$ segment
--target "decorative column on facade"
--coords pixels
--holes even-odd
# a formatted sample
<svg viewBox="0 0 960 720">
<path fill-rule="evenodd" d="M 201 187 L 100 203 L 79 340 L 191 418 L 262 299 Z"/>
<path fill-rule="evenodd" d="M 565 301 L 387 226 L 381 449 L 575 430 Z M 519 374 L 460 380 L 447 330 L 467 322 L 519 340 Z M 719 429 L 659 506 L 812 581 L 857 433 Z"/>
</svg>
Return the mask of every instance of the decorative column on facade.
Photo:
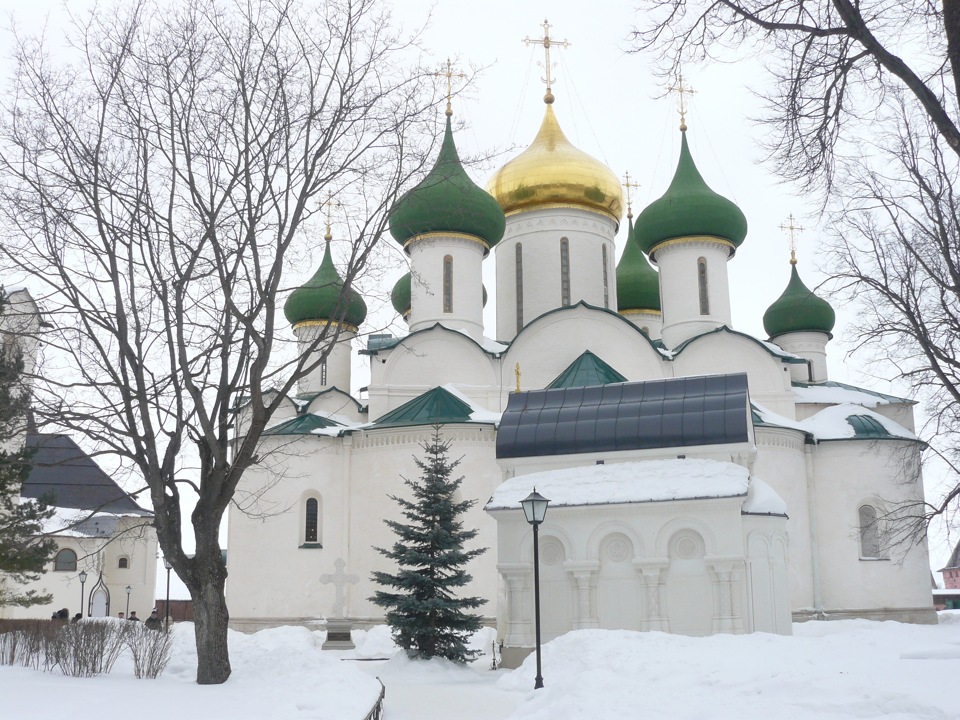
<svg viewBox="0 0 960 720">
<path fill-rule="evenodd" d="M 533 635 L 532 616 L 531 579 L 532 574 L 531 563 L 500 563 L 497 568 L 503 579 L 506 587 L 506 596 L 507 612 L 505 632 L 503 640 L 505 645 L 516 647 L 532 647 L 534 642 Z"/>
<path fill-rule="evenodd" d="M 585 562 L 567 561 L 564 565 L 565 570 L 575 579 L 577 587 L 577 614 L 573 622 L 574 629 L 599 628 L 599 620 L 597 615 L 595 599 L 600 565 L 598 561 L 589 561 Z"/>
<path fill-rule="evenodd" d="M 723 633 L 734 634 L 743 632 L 743 620 L 740 599 L 743 575 L 742 568 L 742 562 L 731 559 L 707 559 L 708 566 L 712 569 L 718 588 L 718 608 L 717 613 L 714 617 L 713 628 L 714 633 Z"/>
<path fill-rule="evenodd" d="M 647 631 L 660 631 L 669 632 L 669 623 L 662 610 L 664 606 L 663 597 L 665 582 L 665 572 L 669 564 L 669 560 L 665 559 L 657 561 L 642 561 L 634 560 L 634 566 L 641 579 L 643 602 L 643 608 L 641 622 L 641 629 Z"/>
</svg>

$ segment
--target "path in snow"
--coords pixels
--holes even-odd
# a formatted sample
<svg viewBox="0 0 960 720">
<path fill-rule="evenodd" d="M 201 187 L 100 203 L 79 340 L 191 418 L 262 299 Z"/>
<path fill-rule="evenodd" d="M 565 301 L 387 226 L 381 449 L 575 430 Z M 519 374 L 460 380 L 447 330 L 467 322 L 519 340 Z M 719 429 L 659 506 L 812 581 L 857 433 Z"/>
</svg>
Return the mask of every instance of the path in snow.
<svg viewBox="0 0 960 720">
<path fill-rule="evenodd" d="M 358 663 L 365 672 L 380 679 L 385 687 L 384 720 L 448 720 L 452 717 L 462 720 L 503 720 L 509 717 L 526 694 L 500 690 L 496 686 L 496 681 L 505 671 L 491 671 L 473 667 L 459 668 L 438 662 L 425 663 L 428 667 L 421 672 L 406 658 L 398 657 L 388 661 L 375 661 Z M 438 683 L 438 670 L 441 676 Z"/>
</svg>

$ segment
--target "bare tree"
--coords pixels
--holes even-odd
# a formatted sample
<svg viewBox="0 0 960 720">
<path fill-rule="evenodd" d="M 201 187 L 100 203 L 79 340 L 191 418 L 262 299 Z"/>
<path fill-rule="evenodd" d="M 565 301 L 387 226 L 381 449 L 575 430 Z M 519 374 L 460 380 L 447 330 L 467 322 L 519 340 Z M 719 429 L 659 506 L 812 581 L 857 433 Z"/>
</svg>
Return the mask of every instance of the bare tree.
<svg viewBox="0 0 960 720">
<path fill-rule="evenodd" d="M 769 128 L 769 161 L 782 177 L 803 189 L 819 191 L 829 235 L 825 267 L 833 276 L 840 297 L 856 303 L 855 347 L 867 350 L 926 401 L 932 419 L 922 433 L 931 450 L 945 460 L 959 479 L 960 371 L 957 356 L 960 321 L 960 242 L 956 178 L 960 169 L 960 134 L 957 102 L 960 85 L 960 6 L 957 2 L 816 0 L 643 0 L 637 16 L 645 23 L 631 34 L 637 50 L 656 50 L 663 60 L 662 73 L 675 73 L 683 61 L 729 60 L 745 53 L 762 56 L 772 80 L 761 122 Z M 933 517 L 957 513 L 960 481 L 955 479 L 941 497 L 928 504 L 921 499 L 893 505 L 889 515 L 899 539 L 917 541 Z"/>
<path fill-rule="evenodd" d="M 423 164 L 425 142 L 434 137 L 432 84 L 417 65 L 416 40 L 405 39 L 374 0 L 165 2 L 143 1 L 96 11 L 75 23 L 71 61 L 56 63 L 41 41 L 17 37 L 15 83 L 4 99 L 0 137 L 0 206 L 7 232 L 1 251 L 4 264 L 47 290 L 41 298 L 51 328 L 44 336 L 44 365 L 38 373 L 35 406 L 40 419 L 83 435 L 98 453 L 108 454 L 145 481 L 153 505 L 160 547 L 191 593 L 195 612 L 199 684 L 222 683 L 231 675 L 227 644 L 226 570 L 218 538 L 221 521 L 244 472 L 258 461 L 256 450 L 261 433 L 295 381 L 321 364 L 338 337 L 340 324 L 330 323 L 307 354 L 293 356 L 275 337 L 287 263 L 303 255 L 306 241 L 323 233 L 318 200 L 333 189 L 353 221 L 340 304 L 341 320 L 348 309 L 347 292 L 362 274 L 386 226 L 386 215 L 401 185 Z M 182 510 L 190 513 L 195 555 L 184 552 Z M 232 441 L 236 407 L 244 407 L 244 434 Z M 189 455 L 198 456 L 198 468 L 183 467 Z"/>
</svg>

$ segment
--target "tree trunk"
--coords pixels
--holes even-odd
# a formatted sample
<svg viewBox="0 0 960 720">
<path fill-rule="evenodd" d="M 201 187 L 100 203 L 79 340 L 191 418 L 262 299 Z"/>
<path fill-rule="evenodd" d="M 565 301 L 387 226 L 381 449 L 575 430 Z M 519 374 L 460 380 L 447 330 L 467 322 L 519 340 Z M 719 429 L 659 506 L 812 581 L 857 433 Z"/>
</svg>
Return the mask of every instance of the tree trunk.
<svg viewBox="0 0 960 720">
<path fill-rule="evenodd" d="M 225 578 L 218 572 L 197 568 L 198 583 L 197 592 L 191 587 L 191 596 L 193 601 L 196 645 L 198 657 L 197 684 L 220 684 L 226 682 L 232 672 L 228 652 L 228 627 L 229 615 L 224 594 Z"/>
</svg>

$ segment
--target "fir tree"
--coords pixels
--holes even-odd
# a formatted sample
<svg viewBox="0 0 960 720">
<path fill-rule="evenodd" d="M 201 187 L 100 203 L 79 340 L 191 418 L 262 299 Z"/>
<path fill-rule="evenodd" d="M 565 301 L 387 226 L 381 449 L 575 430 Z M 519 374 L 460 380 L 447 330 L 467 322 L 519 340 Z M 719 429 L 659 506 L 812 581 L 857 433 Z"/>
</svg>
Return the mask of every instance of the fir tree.
<svg viewBox="0 0 960 720">
<path fill-rule="evenodd" d="M 370 601 L 387 609 L 386 620 L 391 627 L 394 640 L 412 657 L 423 658 L 439 657 L 461 663 L 472 659 L 479 653 L 466 647 L 467 638 L 482 627 L 480 616 L 464 612 L 484 604 L 485 600 L 477 597 L 457 598 L 454 593 L 473 578 L 463 569 L 468 561 L 483 553 L 486 549 L 464 550 L 464 544 L 478 535 L 476 530 L 464 530 L 460 516 L 476 503 L 473 499 L 455 503 L 454 494 L 464 478 L 450 479 L 460 461 L 448 461 L 449 443 L 442 440 L 439 427 L 435 427 L 432 439 L 422 444 L 426 459 L 414 458 L 422 473 L 419 483 L 402 478 L 413 493 L 414 502 L 390 495 L 402 509 L 408 523 L 384 520 L 399 538 L 390 550 L 375 548 L 400 566 L 397 574 L 374 571 L 373 578 L 378 585 L 395 591 L 378 590 Z"/>
<path fill-rule="evenodd" d="M 28 606 L 49 603 L 52 596 L 38 594 L 36 590 L 21 591 L 18 587 L 36 580 L 43 573 L 56 548 L 54 541 L 41 537 L 43 521 L 52 516 L 53 512 L 45 503 L 32 500 L 24 501 L 20 499 L 20 487 L 29 475 L 31 452 L 24 447 L 23 437 L 30 398 L 23 385 L 24 364 L 22 356 L 14 339 L 0 335 L 0 605 Z M 3 312 L 6 298 L 0 288 L 0 316 Z"/>
</svg>

